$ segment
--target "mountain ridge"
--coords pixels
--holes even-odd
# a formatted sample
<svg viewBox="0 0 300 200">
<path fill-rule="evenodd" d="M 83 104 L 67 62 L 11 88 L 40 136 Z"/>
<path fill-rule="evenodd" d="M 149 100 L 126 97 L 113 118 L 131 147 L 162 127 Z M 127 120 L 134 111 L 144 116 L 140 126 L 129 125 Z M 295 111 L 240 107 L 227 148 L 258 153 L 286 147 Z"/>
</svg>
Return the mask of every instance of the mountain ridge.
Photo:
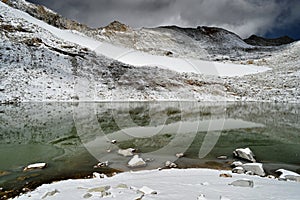
<svg viewBox="0 0 300 200">
<path fill-rule="evenodd" d="M 293 39 L 288 36 L 283 36 L 276 38 L 267 38 L 255 35 L 252 35 L 248 38 L 243 40 L 247 43 L 251 45 L 258 46 L 277 46 L 289 44 L 294 42 L 297 41 Z"/>
<path fill-rule="evenodd" d="M 106 35 L 104 29 L 92 30 L 88 35 L 78 31 L 63 29 L 59 29 L 33 17 L 24 11 L 13 8 L 4 3 L 0 2 L 1 15 L 0 20 L 0 55 L 1 59 L 0 78 L 0 103 L 11 103 L 33 101 L 95 101 L 130 100 L 135 101 L 162 100 L 233 101 L 257 101 L 296 102 L 300 100 L 299 81 L 299 56 L 300 47 L 299 42 L 277 47 L 257 47 L 249 45 L 245 48 L 233 48 L 240 44 L 246 45 L 238 37 L 229 33 L 225 35 L 233 39 L 233 43 L 225 43 L 224 48 L 220 48 L 218 42 L 213 43 L 208 40 L 196 40 L 182 32 L 163 28 L 144 28 L 139 30 L 129 29 L 125 30 L 122 24 L 115 23 L 117 29 L 112 28 L 111 33 Z M 201 30 L 193 29 L 192 32 L 201 33 Z M 205 38 L 210 38 L 206 35 L 199 34 Z M 218 59 L 220 62 L 211 62 Z"/>
</svg>

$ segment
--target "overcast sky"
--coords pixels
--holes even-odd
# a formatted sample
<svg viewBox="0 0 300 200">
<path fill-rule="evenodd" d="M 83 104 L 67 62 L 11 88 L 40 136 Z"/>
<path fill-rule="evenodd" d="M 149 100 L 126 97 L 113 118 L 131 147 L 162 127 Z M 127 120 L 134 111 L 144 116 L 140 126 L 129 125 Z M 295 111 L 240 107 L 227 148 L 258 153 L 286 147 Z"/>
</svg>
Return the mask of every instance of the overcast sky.
<svg viewBox="0 0 300 200">
<path fill-rule="evenodd" d="M 162 25 L 175 25 L 187 27 L 195 27 L 201 25 L 223 27 L 238 34 L 244 38 L 254 34 L 270 37 L 275 37 L 287 35 L 296 39 L 300 39 L 300 0 L 28 0 L 28 1 L 44 5 L 48 7 L 62 15 L 93 27 L 101 27 L 106 25 L 115 20 L 120 21 L 135 28 L 144 27 L 154 27 Z"/>
</svg>

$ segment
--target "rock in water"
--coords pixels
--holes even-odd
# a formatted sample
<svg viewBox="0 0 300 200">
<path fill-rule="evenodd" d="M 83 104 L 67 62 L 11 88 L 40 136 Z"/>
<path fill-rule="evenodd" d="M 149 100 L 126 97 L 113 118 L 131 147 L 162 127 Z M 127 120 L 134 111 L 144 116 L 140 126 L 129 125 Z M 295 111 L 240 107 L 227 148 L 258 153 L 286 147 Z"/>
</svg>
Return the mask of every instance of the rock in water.
<svg viewBox="0 0 300 200">
<path fill-rule="evenodd" d="M 247 160 L 252 162 L 256 162 L 255 158 L 254 158 L 255 156 L 251 150 L 249 149 L 251 148 L 244 148 L 246 149 L 239 148 L 237 149 L 233 152 L 234 156 Z"/>
<path fill-rule="evenodd" d="M 110 162 L 106 161 L 104 162 L 100 162 L 96 165 L 93 167 L 96 168 L 108 167 L 109 163 Z"/>
<path fill-rule="evenodd" d="M 128 162 L 128 166 L 133 168 L 138 167 L 142 167 L 146 166 L 146 162 L 141 158 L 137 155 L 136 155 Z"/>
<path fill-rule="evenodd" d="M 282 174 L 279 177 L 280 180 L 288 180 L 293 181 L 300 182 L 300 174 L 298 174 L 294 172 L 288 170 L 282 169 L 280 169 L 275 172 L 280 173 Z"/>
<path fill-rule="evenodd" d="M 178 153 L 177 152 L 176 157 L 180 158 L 184 156 L 184 153 Z"/>
<path fill-rule="evenodd" d="M 240 179 L 242 180 L 237 180 L 233 182 L 230 184 L 229 185 L 241 187 L 254 187 L 254 182 L 252 180 L 244 179 Z"/>
<path fill-rule="evenodd" d="M 243 164 L 242 166 L 245 171 L 249 172 L 253 172 L 255 175 L 264 176 L 266 175 L 263 168 L 263 164 L 261 163 L 246 163 L 248 164 Z"/>
<path fill-rule="evenodd" d="M 224 160 L 228 159 L 228 157 L 223 155 L 218 157 L 217 158 L 217 159 Z"/>
<path fill-rule="evenodd" d="M 118 142 L 116 140 L 112 140 L 111 142 L 112 144 L 116 144 Z"/>
<path fill-rule="evenodd" d="M 46 167 L 48 165 L 45 163 L 34 163 L 36 164 L 31 164 L 24 168 L 24 171 L 27 171 L 37 169 L 42 169 Z"/>
<path fill-rule="evenodd" d="M 232 163 L 231 166 L 234 167 L 239 167 L 243 165 L 243 163 L 239 161 L 236 161 Z"/>
<path fill-rule="evenodd" d="M 171 168 L 177 168 L 177 164 L 174 163 L 170 161 L 166 161 L 165 166 Z"/>
<path fill-rule="evenodd" d="M 132 153 L 136 150 L 132 148 L 127 148 L 129 149 L 120 149 L 118 150 L 118 154 L 119 154 L 125 157 L 129 157 L 135 155 Z"/>
</svg>

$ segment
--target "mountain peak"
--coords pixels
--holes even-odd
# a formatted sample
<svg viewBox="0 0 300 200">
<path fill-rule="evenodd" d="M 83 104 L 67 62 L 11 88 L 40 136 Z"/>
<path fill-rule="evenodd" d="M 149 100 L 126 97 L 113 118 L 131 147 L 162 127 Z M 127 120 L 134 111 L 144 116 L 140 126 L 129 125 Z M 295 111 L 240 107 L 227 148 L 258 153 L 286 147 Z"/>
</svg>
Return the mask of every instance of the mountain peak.
<svg viewBox="0 0 300 200">
<path fill-rule="evenodd" d="M 112 31 L 125 32 L 129 31 L 130 30 L 132 29 L 127 25 L 118 21 L 114 20 L 116 21 L 111 22 L 111 23 L 104 27 L 104 29 Z"/>
</svg>

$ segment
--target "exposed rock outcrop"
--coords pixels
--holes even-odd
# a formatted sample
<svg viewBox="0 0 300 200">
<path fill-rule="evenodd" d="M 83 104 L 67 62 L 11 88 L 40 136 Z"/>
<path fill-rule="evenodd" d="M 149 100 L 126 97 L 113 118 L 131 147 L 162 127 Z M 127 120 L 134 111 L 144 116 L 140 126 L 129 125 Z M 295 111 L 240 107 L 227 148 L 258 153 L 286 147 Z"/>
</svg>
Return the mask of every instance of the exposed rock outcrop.
<svg viewBox="0 0 300 200">
<path fill-rule="evenodd" d="M 243 40 L 246 42 L 246 43 L 251 45 L 258 46 L 278 46 L 286 44 L 291 44 L 289 43 L 295 42 L 295 40 L 287 36 L 283 36 L 283 37 L 268 39 L 270 38 L 264 38 L 256 35 L 252 35 L 248 38 Z"/>
</svg>

